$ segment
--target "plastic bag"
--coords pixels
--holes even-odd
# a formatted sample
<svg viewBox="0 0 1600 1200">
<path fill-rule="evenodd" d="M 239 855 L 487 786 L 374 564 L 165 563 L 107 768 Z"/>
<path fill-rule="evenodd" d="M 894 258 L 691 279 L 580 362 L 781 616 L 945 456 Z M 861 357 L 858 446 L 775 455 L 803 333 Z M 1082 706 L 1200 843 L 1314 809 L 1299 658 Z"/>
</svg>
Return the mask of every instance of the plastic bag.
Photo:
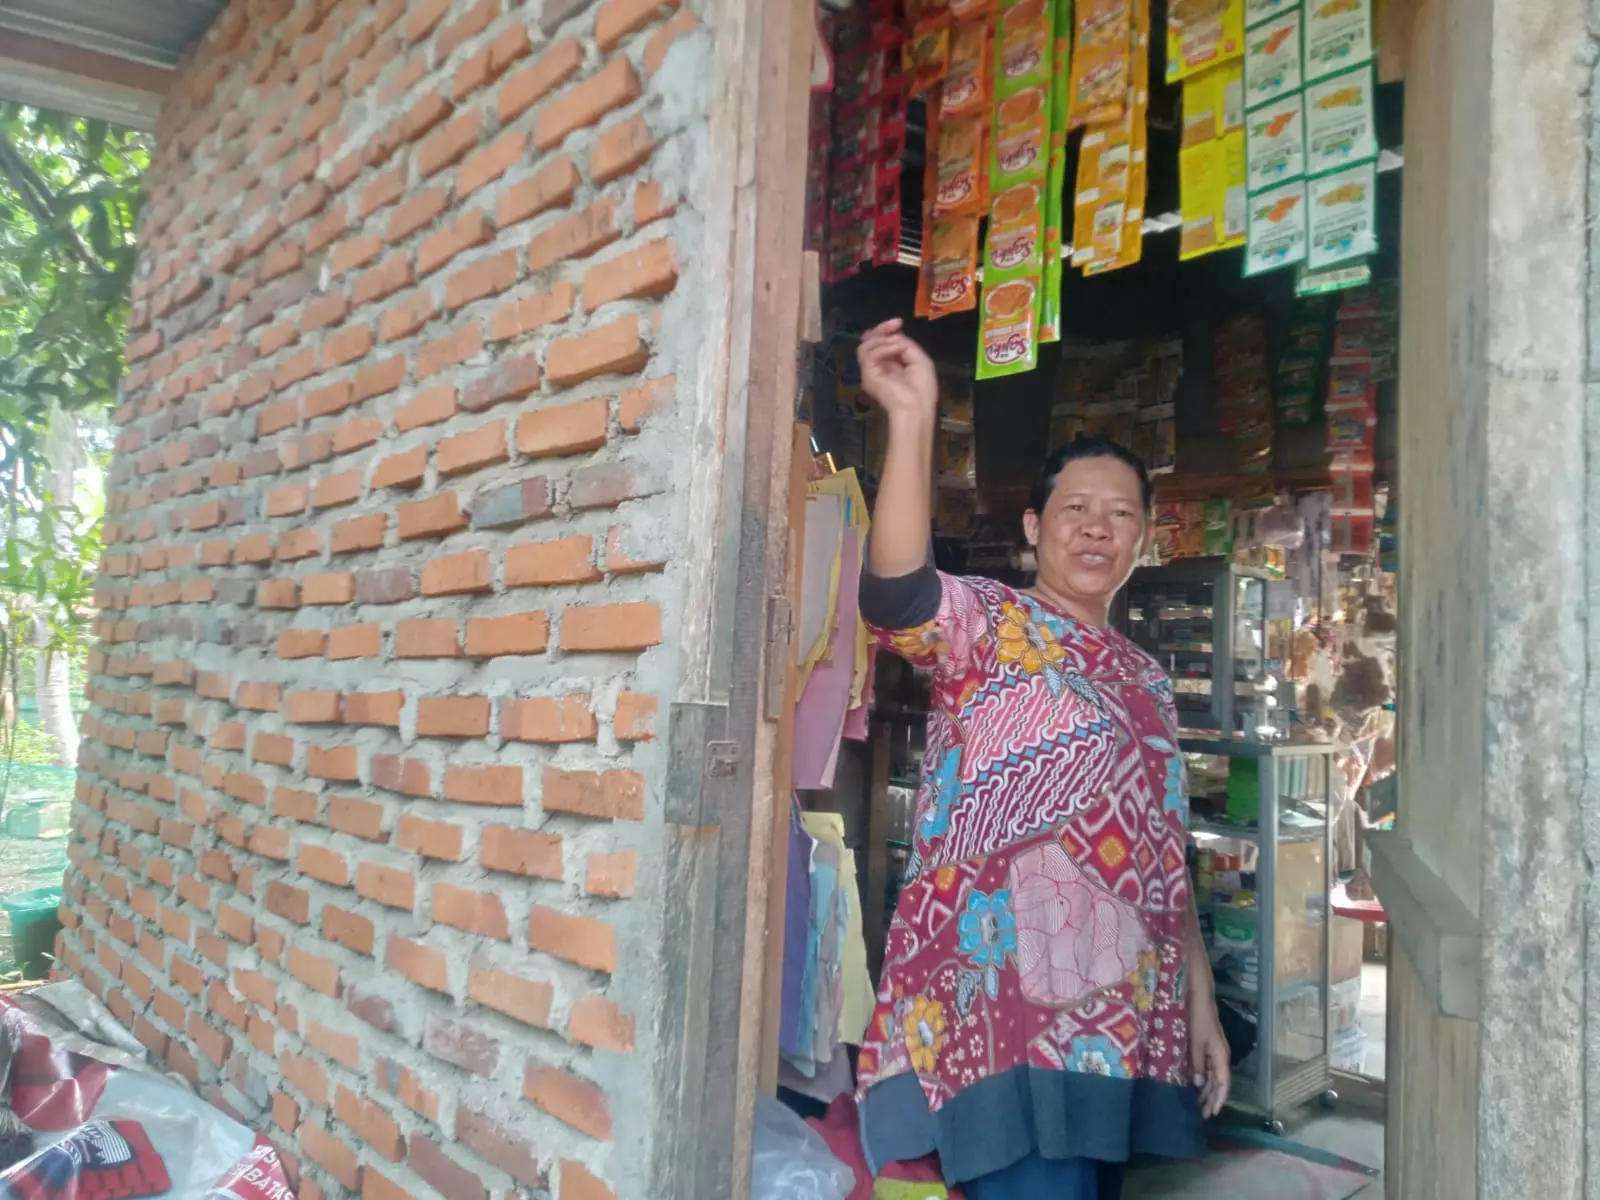
<svg viewBox="0 0 1600 1200">
<path fill-rule="evenodd" d="M 822 1138 L 791 1110 L 775 1099 L 763 1096 L 757 1103 L 753 1144 L 751 1200 L 845 1200 L 855 1185 L 854 1172 L 833 1155 Z"/>
</svg>

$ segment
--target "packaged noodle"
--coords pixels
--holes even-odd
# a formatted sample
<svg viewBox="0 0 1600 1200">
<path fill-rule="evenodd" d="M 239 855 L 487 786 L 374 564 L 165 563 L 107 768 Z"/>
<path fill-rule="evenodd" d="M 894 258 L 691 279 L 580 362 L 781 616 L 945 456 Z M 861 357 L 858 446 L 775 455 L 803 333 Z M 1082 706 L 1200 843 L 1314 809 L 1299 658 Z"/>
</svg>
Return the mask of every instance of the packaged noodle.
<svg viewBox="0 0 1600 1200">
<path fill-rule="evenodd" d="M 981 116 L 970 116 L 949 121 L 939 120 L 935 155 L 936 187 L 933 196 L 933 214 L 936 220 L 961 215 L 978 215 L 981 211 L 981 161 L 985 148 L 985 122 Z"/>
<path fill-rule="evenodd" d="M 990 204 L 990 218 L 985 265 L 988 272 L 1037 271 L 1044 266 L 1044 197 L 1040 184 L 1023 182 L 995 194 Z"/>
<path fill-rule="evenodd" d="M 1265 190 L 1250 196 L 1244 275 L 1249 276 L 1301 262 L 1306 257 L 1308 233 L 1305 182 L 1296 180 L 1279 187 Z"/>
<path fill-rule="evenodd" d="M 1082 0 L 1077 9 L 1076 33 L 1070 77 L 1069 125 L 1074 128 L 1118 119 L 1123 113 L 1132 72 L 1132 6 L 1129 0 Z"/>
<path fill-rule="evenodd" d="M 989 62 L 989 27 L 983 20 L 976 20 L 957 25 L 952 28 L 949 70 L 940 89 L 939 112 L 941 120 L 984 114 L 989 102 L 988 72 Z"/>
<path fill-rule="evenodd" d="M 1181 221 L 1179 249 L 1179 261 L 1186 261 L 1221 249 L 1223 242 L 1223 209 L 1227 190 L 1226 162 L 1222 140 L 1214 139 L 1181 149 L 1179 155 Z"/>
<path fill-rule="evenodd" d="M 1307 83 L 1314 83 L 1326 77 L 1370 62 L 1373 54 L 1373 26 L 1371 0 L 1308 0 L 1305 18 L 1304 72 Z"/>
<path fill-rule="evenodd" d="M 1001 0 L 996 33 L 996 55 L 995 92 L 1000 95 L 1047 83 L 1052 71 L 1052 32 L 1049 18 L 1055 7 L 1045 0 Z"/>
<path fill-rule="evenodd" d="M 1112 125 L 1095 126 L 1087 130 L 1080 144 L 1078 183 L 1074 196 L 1074 242 L 1073 265 L 1082 266 L 1116 256 L 1120 251 L 1133 151 L 1131 122 L 1124 120 Z"/>
<path fill-rule="evenodd" d="M 1304 94 L 1296 92 L 1250 111 L 1247 122 L 1248 189 L 1251 194 L 1300 178 L 1305 173 Z"/>
<path fill-rule="evenodd" d="M 1244 104 L 1250 109 L 1298 90 L 1302 82 L 1302 12 L 1297 6 L 1250 30 L 1246 38 L 1244 61 Z"/>
<path fill-rule="evenodd" d="M 976 217 L 959 217 L 935 222 L 929 231 L 919 281 L 919 292 L 926 286 L 926 315 L 931 319 L 973 309 L 977 302 L 977 258 L 980 220 Z"/>
<path fill-rule="evenodd" d="M 1307 213 L 1308 231 L 1307 267 L 1311 270 L 1320 270 L 1370 255 L 1377 250 L 1376 214 L 1376 181 L 1375 162 L 1369 162 L 1314 178 L 1308 185 Z"/>
<path fill-rule="evenodd" d="M 1049 126 L 1050 104 L 1047 86 L 1034 86 L 997 101 L 995 108 L 995 146 L 990 171 L 991 191 L 1000 191 L 1017 182 L 1041 180 L 1047 175 L 1049 160 Z"/>
<path fill-rule="evenodd" d="M 902 46 L 902 67 L 907 83 L 907 96 L 911 98 L 930 92 L 942 82 L 949 70 L 951 37 L 948 24 L 940 27 L 919 31 L 915 30 Z"/>
<path fill-rule="evenodd" d="M 991 283 L 986 280 L 980 310 L 979 355 L 976 375 L 980 380 L 1031 371 L 1037 364 L 1037 308 L 1042 277 L 1036 276 Z"/>
<path fill-rule="evenodd" d="M 1070 68 L 1073 21 L 1071 0 L 1055 0 L 1053 7 L 1053 29 L 1050 134 L 1050 156 L 1047 176 L 1044 227 L 1044 277 L 1038 340 L 1041 344 L 1060 341 L 1062 321 L 1061 307 L 1063 210 L 1070 95 Z"/>
<path fill-rule="evenodd" d="M 1171 83 L 1186 79 L 1195 73 L 1238 58 L 1242 52 L 1244 27 L 1244 0 L 1171 0 L 1168 13 L 1166 82 Z"/>
<path fill-rule="evenodd" d="M 1222 138 L 1226 133 L 1243 128 L 1243 66 L 1233 61 L 1186 78 L 1183 84 L 1183 124 L 1181 146 L 1187 148 Z"/>
<path fill-rule="evenodd" d="M 1326 79 L 1307 88 L 1305 109 L 1307 174 L 1317 175 L 1375 158 L 1378 152 L 1374 115 L 1374 80 L 1371 68 L 1367 66 Z"/>
</svg>

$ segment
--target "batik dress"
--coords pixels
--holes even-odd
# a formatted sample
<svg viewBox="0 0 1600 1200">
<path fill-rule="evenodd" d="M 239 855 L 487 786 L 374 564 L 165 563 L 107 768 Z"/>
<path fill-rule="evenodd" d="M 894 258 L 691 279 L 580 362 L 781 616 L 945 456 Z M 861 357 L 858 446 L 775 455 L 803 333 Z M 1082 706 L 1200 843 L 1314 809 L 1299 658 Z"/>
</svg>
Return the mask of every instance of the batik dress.
<svg viewBox="0 0 1600 1200">
<path fill-rule="evenodd" d="M 1170 681 L 1154 661 L 1120 634 L 1082 623 L 1043 602 L 993 581 L 942 576 L 930 568 L 904 579 L 863 581 L 862 611 L 885 647 L 935 674 L 910 862 L 890 930 L 875 1012 L 858 1061 L 863 1141 L 874 1165 L 939 1152 L 947 1178 L 956 1183 L 1001 1170 L 1029 1154 L 1125 1161 L 1133 1152 L 1188 1157 L 1205 1149 L 1188 1050 L 1184 979 L 1188 894 L 1185 782 Z"/>
</svg>

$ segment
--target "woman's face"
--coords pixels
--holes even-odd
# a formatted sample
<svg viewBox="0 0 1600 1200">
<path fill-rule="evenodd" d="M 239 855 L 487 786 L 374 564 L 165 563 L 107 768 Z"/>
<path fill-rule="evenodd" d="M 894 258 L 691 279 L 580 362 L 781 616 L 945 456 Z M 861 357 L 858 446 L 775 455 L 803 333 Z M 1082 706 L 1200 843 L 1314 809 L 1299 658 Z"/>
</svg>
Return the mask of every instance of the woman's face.
<svg viewBox="0 0 1600 1200">
<path fill-rule="evenodd" d="M 1149 534 L 1138 477 L 1130 466 L 1111 456 L 1071 460 L 1058 475 L 1043 512 L 1028 511 L 1024 517 L 1024 531 L 1037 556 L 1039 581 L 1045 589 L 1066 599 L 1094 606 L 1106 605 L 1127 580 L 1145 547 Z"/>
</svg>

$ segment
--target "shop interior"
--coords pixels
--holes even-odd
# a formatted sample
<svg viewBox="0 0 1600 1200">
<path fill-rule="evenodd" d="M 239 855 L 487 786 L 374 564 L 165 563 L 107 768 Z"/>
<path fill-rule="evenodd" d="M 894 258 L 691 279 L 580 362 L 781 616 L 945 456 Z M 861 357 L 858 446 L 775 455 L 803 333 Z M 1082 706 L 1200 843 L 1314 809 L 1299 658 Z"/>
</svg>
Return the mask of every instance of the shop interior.
<svg viewBox="0 0 1600 1200">
<path fill-rule="evenodd" d="M 792 816 L 781 846 L 786 900 L 775 1092 L 787 1109 L 822 1126 L 854 1083 L 852 1048 L 864 1027 L 914 829 L 928 683 L 918 670 L 867 648 L 852 597 L 885 434 L 855 367 L 858 335 L 885 318 L 902 317 L 941 371 L 933 550 L 940 569 L 1027 586 L 1033 569 L 1020 524 L 1034 474 L 1049 448 L 1082 435 L 1107 435 L 1136 450 L 1156 477 L 1155 542 L 1115 609 L 1116 627 L 1155 656 L 1175 682 L 1191 800 L 1190 872 L 1233 1059 L 1234 1092 L 1204 1164 L 1142 1165 L 1129 1176 L 1126 1195 L 1347 1196 L 1381 1194 L 1386 967 L 1384 914 L 1367 878 L 1362 836 L 1394 820 L 1396 415 L 1403 80 L 1382 53 L 1382 7 L 1371 0 L 1081 3 L 840 0 L 820 10 L 806 245 L 814 279 L 799 357 L 796 421 L 811 449 L 803 526 L 792 531 L 798 559 Z M 1029 171 L 1015 131 L 1041 107 L 1053 152 Z M 1042 83 L 1047 103 L 1029 105 L 1013 76 Z M 1054 34 L 1042 66 L 1028 28 Z"/>
</svg>

